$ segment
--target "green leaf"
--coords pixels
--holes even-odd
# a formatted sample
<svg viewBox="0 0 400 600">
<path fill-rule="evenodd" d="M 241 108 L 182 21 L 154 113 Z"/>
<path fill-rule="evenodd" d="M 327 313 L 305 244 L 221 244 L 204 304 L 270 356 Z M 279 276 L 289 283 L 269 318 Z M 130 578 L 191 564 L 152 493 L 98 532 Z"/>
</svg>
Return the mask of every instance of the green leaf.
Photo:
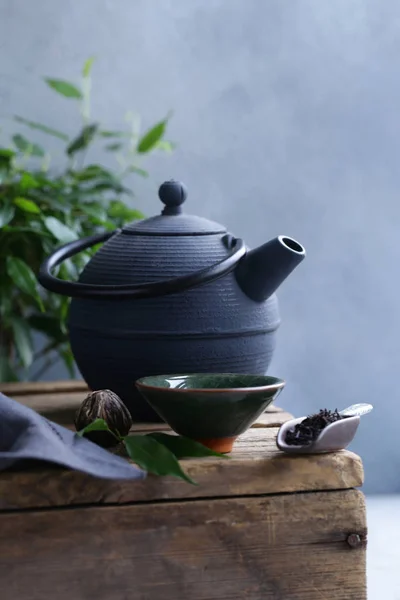
<svg viewBox="0 0 400 600">
<path fill-rule="evenodd" d="M 33 363 L 33 349 L 29 326 L 25 320 L 15 317 L 13 317 L 11 321 L 11 325 L 14 337 L 14 341 L 17 352 L 23 366 L 27 368 Z"/>
<path fill-rule="evenodd" d="M 61 80 L 49 78 L 45 78 L 46 83 L 54 90 L 65 97 L 77 99 L 82 99 L 82 94 L 80 90 L 73 84 L 64 80 Z"/>
<path fill-rule="evenodd" d="M 171 153 L 176 147 L 176 144 L 173 143 L 165 140 L 160 140 L 156 143 L 155 147 L 158 149 L 163 151 L 167 153 Z"/>
<path fill-rule="evenodd" d="M 19 208 L 26 212 L 36 214 L 40 214 L 40 209 L 35 202 L 23 197 L 16 197 L 14 200 L 14 204 Z"/>
<path fill-rule="evenodd" d="M 75 364 L 73 355 L 71 350 L 69 346 L 64 350 L 60 350 L 60 354 L 71 378 L 72 380 L 75 376 Z"/>
<path fill-rule="evenodd" d="M 22 135 L 18 134 L 17 134 L 12 137 L 14 143 L 18 150 L 22 152 L 28 152 L 28 149 L 30 149 L 31 145 Z"/>
<path fill-rule="evenodd" d="M 71 143 L 67 148 L 66 151 L 69 156 L 71 156 L 77 152 L 82 150 L 88 147 L 93 140 L 95 136 L 98 129 L 98 124 L 92 124 L 84 127 L 81 132 Z"/>
<path fill-rule="evenodd" d="M 65 342 L 66 338 L 65 334 L 62 331 L 60 325 L 60 321 L 58 317 L 47 314 L 33 314 L 28 319 L 28 323 L 31 328 L 44 334 L 48 337 L 53 340 L 61 343 Z"/>
<path fill-rule="evenodd" d="M 99 130 L 99 134 L 101 137 L 110 138 L 120 138 L 124 137 L 129 138 L 130 134 L 126 132 L 122 131 L 101 130 L 100 132 Z"/>
<path fill-rule="evenodd" d="M 38 284 L 35 275 L 29 266 L 22 260 L 13 256 L 7 256 L 6 265 L 7 272 L 9 276 L 14 283 L 21 291 L 34 298 L 41 311 L 44 312 L 44 307 L 38 291 Z"/>
<path fill-rule="evenodd" d="M 15 233 L 32 233 L 36 235 L 36 236 L 40 236 L 44 238 L 50 238 L 52 237 L 50 233 L 46 231 L 37 229 L 39 228 L 34 227 L 35 223 L 31 222 L 31 227 L 18 226 L 14 227 L 9 225 L 4 226 L 3 230 L 6 232 Z M 49 250 L 50 253 L 53 249 L 53 245 Z"/>
<path fill-rule="evenodd" d="M 94 192 L 105 191 L 113 191 L 119 193 L 124 193 L 131 194 L 131 190 L 123 186 L 118 180 L 114 179 L 105 179 L 107 180 L 98 181 L 91 189 L 86 191 Z"/>
<path fill-rule="evenodd" d="M 228 459 L 228 456 L 214 451 L 204 446 L 200 443 L 185 437 L 171 435 L 159 432 L 155 432 L 148 435 L 166 447 L 175 455 L 177 459 L 187 458 L 208 457 L 213 456 L 221 458 Z"/>
<path fill-rule="evenodd" d="M 40 183 L 39 182 L 31 173 L 27 172 L 23 172 L 19 183 L 21 189 L 25 191 L 34 188 L 40 187 Z"/>
<path fill-rule="evenodd" d="M 147 178 L 149 175 L 149 173 L 147 171 L 133 165 L 130 168 L 129 166 L 128 172 L 132 172 L 137 174 L 143 177 Z"/>
<path fill-rule="evenodd" d="M 0 149 L 0 172 L 3 173 L 7 173 L 11 170 L 12 166 L 12 163 L 15 156 L 15 152 L 9 149 L 1 148 Z"/>
<path fill-rule="evenodd" d="M 55 238 L 62 243 L 65 244 L 78 239 L 78 235 L 71 229 L 65 225 L 55 217 L 46 217 L 44 220 L 45 225 L 49 232 L 52 233 Z"/>
<path fill-rule="evenodd" d="M 0 315 L 0 323 L 9 322 L 11 317 L 14 313 L 15 309 L 13 294 L 13 283 L 10 281 L 7 285 L 1 284 L 1 292 Z M 2 344 L 0 341 L 0 351 L 1 353 Z"/>
<path fill-rule="evenodd" d="M 25 125 L 26 125 L 32 129 L 40 131 L 47 134 L 58 138 L 64 141 L 68 141 L 70 137 L 64 133 L 54 129 L 47 126 L 24 118 L 19 116 L 14 116 L 14 120 Z"/>
<path fill-rule="evenodd" d="M 115 434 L 115 433 L 111 431 L 106 422 L 104 419 L 98 418 L 77 433 L 82 437 L 86 434 L 95 431 L 106 431 L 110 433 L 115 437 L 119 439 Z"/>
<path fill-rule="evenodd" d="M 92 67 L 95 60 L 95 57 L 89 57 L 85 62 L 82 70 L 82 74 L 84 78 L 88 78 L 91 72 Z"/>
<path fill-rule="evenodd" d="M 120 150 L 123 146 L 123 144 L 121 143 L 113 143 L 105 146 L 105 150 L 108 151 L 116 151 Z"/>
<path fill-rule="evenodd" d="M 136 220 L 144 218 L 144 215 L 139 211 L 135 209 L 131 209 L 120 200 L 111 201 L 107 211 L 109 218 L 120 219 L 127 221 L 130 220 Z"/>
<path fill-rule="evenodd" d="M 164 476 L 169 475 L 175 476 L 192 484 L 197 485 L 182 469 L 177 459 L 170 450 L 153 438 L 149 436 L 137 435 L 131 435 L 124 438 L 124 442 L 127 452 L 132 461 L 145 470 L 156 475 Z"/>
<path fill-rule="evenodd" d="M 62 303 L 60 309 L 60 315 L 61 321 L 60 325 L 63 332 L 67 335 L 67 319 L 69 311 L 70 302 L 70 298 L 62 298 Z"/>
<path fill-rule="evenodd" d="M 86 167 L 80 171 L 74 171 L 73 174 L 74 179 L 81 181 L 87 181 L 92 180 L 98 178 L 102 178 L 115 179 L 115 175 L 110 171 L 103 167 L 95 164 L 91 164 Z"/>
<path fill-rule="evenodd" d="M 68 259 L 63 262 L 59 267 L 59 271 L 58 275 L 61 279 L 71 281 L 69 280 L 75 281 L 78 277 L 78 272 L 75 263 Z M 76 257 L 77 259 L 81 257 Z"/>
<path fill-rule="evenodd" d="M 29 155 L 37 157 L 41 157 L 45 156 L 44 150 L 38 145 L 30 142 L 23 136 L 19 134 L 15 134 L 12 138 L 14 143 L 16 147 L 19 151 Z"/>
<path fill-rule="evenodd" d="M 10 223 L 14 216 L 15 212 L 15 207 L 10 204 L 7 203 L 2 206 L 0 206 L 0 228 L 4 227 Z"/>
<path fill-rule="evenodd" d="M 82 204 L 80 208 L 83 212 L 97 220 L 101 221 L 105 221 L 107 218 L 107 214 L 105 208 L 98 204 Z"/>
<path fill-rule="evenodd" d="M 154 127 L 147 131 L 143 137 L 140 140 L 137 147 L 137 151 L 140 153 L 145 153 L 151 150 L 164 135 L 167 123 L 167 120 L 163 120 L 155 125 Z"/>
<path fill-rule="evenodd" d="M 12 180 L 14 174 L 13 171 L 13 161 L 15 154 L 13 151 L 5 149 L 0 149 L 0 184 L 7 182 L 8 178 Z M 1 192 L 0 195 L 1 198 Z"/>
<path fill-rule="evenodd" d="M 6 352 L 4 348 L 0 344 L 0 383 L 5 382 L 14 382 L 19 380 L 16 374 L 11 365 L 11 361 L 8 357 Z"/>
<path fill-rule="evenodd" d="M 0 159 L 11 159 L 15 156 L 15 152 L 9 149 L 4 148 L 0 148 Z"/>
</svg>

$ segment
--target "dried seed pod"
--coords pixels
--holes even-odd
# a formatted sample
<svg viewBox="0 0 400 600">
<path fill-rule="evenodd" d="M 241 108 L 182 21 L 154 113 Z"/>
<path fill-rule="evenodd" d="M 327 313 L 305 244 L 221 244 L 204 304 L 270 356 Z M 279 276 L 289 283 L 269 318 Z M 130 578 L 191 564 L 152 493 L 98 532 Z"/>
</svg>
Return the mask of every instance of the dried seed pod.
<svg viewBox="0 0 400 600">
<path fill-rule="evenodd" d="M 127 436 L 132 425 L 132 419 L 130 413 L 117 394 L 109 390 L 98 390 L 89 394 L 82 403 L 75 416 L 74 422 L 76 430 L 80 431 L 97 419 L 103 419 L 107 424 L 110 430 L 119 437 Z M 116 446 L 119 442 L 117 438 L 109 432 L 105 431 L 92 431 L 84 435 L 95 443 L 103 447 L 109 447 Z"/>
</svg>

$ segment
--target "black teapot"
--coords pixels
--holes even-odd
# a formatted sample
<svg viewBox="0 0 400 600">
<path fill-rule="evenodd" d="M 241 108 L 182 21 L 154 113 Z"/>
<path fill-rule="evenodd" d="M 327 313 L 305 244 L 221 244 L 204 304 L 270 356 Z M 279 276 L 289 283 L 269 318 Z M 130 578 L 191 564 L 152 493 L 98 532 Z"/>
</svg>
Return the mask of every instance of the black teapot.
<svg viewBox="0 0 400 600">
<path fill-rule="evenodd" d="M 159 187 L 159 197 L 165 206 L 161 215 L 135 222 L 115 231 L 102 233 L 67 244 L 55 251 L 42 265 L 39 275 L 40 284 L 50 291 L 72 297 L 69 318 L 69 331 L 72 350 L 79 370 L 91 389 L 111 389 L 123 399 L 136 421 L 155 421 L 160 420 L 135 390 L 135 382 L 138 378 L 151 375 L 177 373 L 226 372 L 264 374 L 269 366 L 275 343 L 275 332 L 280 323 L 275 290 L 305 256 L 305 249 L 290 237 L 280 236 L 254 250 L 248 250 L 243 241 L 230 234 L 218 223 L 182 213 L 182 206 L 187 196 L 184 184 L 170 180 Z M 84 268 L 78 282 L 67 282 L 52 276 L 51 271 L 64 260 L 100 242 L 106 242 Z"/>
</svg>

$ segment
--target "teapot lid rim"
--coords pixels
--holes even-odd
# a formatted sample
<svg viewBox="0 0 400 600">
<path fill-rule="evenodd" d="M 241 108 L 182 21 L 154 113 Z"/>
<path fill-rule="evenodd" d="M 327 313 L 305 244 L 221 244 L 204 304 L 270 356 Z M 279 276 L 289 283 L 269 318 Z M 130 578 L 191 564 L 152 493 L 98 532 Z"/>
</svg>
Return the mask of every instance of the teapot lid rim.
<svg viewBox="0 0 400 600">
<path fill-rule="evenodd" d="M 181 214 L 176 216 L 171 216 L 159 215 L 131 223 L 124 226 L 121 230 L 122 233 L 133 235 L 177 236 L 189 236 L 212 235 L 223 234 L 227 232 L 227 228 L 220 224 L 202 217 L 186 214 Z"/>
<path fill-rule="evenodd" d="M 227 231 L 225 227 L 218 223 L 202 217 L 183 213 L 182 206 L 186 199 L 187 195 L 187 190 L 185 185 L 181 182 L 174 180 L 170 180 L 163 183 L 159 189 L 159 197 L 164 206 L 161 215 L 155 216 L 128 224 L 122 230 L 123 233 L 143 235 L 174 236 L 209 235 L 223 234 Z"/>
</svg>

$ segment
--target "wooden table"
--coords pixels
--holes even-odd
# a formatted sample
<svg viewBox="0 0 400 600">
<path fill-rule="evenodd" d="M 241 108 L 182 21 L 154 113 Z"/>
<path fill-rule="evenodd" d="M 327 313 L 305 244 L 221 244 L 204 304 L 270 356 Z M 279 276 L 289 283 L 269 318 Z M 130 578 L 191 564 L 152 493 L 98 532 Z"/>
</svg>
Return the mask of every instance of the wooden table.
<svg viewBox="0 0 400 600">
<path fill-rule="evenodd" d="M 273 407 L 237 442 L 230 460 L 202 459 L 184 461 L 184 468 L 200 485 L 192 486 L 176 479 L 150 476 L 143 482 L 110 482 L 62 469 L 43 467 L 32 470 L 7 471 L 0 474 L 0 576 L 2 600 L 174 600 L 364 600 L 366 596 L 365 556 L 366 550 L 366 523 L 364 495 L 356 489 L 364 481 L 361 459 L 347 450 L 334 454 L 292 457 L 280 453 L 275 446 L 276 428 L 290 416 Z M 29 385 L 25 389 L 1 386 L 1 391 L 66 424 L 85 393 L 84 385 L 75 382 L 46 388 Z M 144 432 L 155 428 L 142 423 L 134 429 Z"/>
</svg>

